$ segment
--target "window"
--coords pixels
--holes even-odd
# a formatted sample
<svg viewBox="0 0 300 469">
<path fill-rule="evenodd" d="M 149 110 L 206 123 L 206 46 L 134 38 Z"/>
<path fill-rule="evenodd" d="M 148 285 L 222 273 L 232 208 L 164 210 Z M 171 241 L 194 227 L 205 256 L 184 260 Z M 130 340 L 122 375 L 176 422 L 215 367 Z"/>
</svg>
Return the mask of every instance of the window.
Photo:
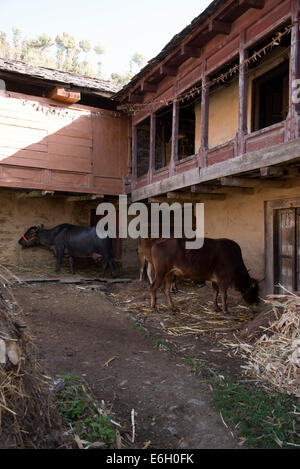
<svg viewBox="0 0 300 469">
<path fill-rule="evenodd" d="M 173 105 L 169 105 L 156 112 L 156 122 L 155 145 L 155 169 L 159 169 L 164 167 L 168 165 L 171 157 L 172 133 L 172 125 Z"/>
<path fill-rule="evenodd" d="M 195 154 L 195 98 L 191 98 L 179 104 L 179 117 L 178 140 L 178 158 L 179 160 Z"/>
<path fill-rule="evenodd" d="M 252 132 L 272 125 L 285 120 L 288 112 L 289 102 L 289 61 L 286 61 L 261 76 L 253 81 L 253 95 Z"/>
</svg>

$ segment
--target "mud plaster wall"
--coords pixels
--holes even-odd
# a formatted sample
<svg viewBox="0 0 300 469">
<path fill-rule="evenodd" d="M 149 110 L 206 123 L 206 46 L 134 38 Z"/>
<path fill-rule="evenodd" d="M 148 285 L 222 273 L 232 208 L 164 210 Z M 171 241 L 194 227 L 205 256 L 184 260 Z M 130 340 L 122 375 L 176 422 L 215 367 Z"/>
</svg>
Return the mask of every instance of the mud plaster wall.
<svg viewBox="0 0 300 469">
<path fill-rule="evenodd" d="M 227 237 L 239 243 L 242 250 L 244 260 L 247 267 L 250 271 L 250 275 L 256 278 L 260 279 L 264 278 L 265 272 L 265 241 L 268 242 L 265 238 L 265 202 L 273 200 L 283 200 L 300 196 L 300 180 L 291 180 L 287 183 L 292 187 L 287 188 L 267 189 L 261 185 L 257 188 L 253 194 L 245 194 L 241 191 L 229 192 L 224 201 L 209 201 L 205 203 L 205 236 L 215 238 Z"/>
<path fill-rule="evenodd" d="M 33 247 L 29 249 L 24 249 L 17 243 L 20 238 L 30 226 L 41 224 L 46 228 L 51 228 L 62 223 L 71 223 L 82 226 L 90 226 L 90 219 L 91 209 L 96 209 L 98 202 L 93 201 L 69 202 L 64 198 L 39 197 L 25 198 L 18 197 L 20 192 L 12 190 L 0 189 L 0 264 L 13 266 L 14 265 L 23 266 L 27 268 L 46 265 L 55 267 L 55 258 L 52 252 L 46 248 L 40 247 Z M 128 268 L 131 270 L 137 270 L 137 242 L 134 240 L 122 240 L 122 256 L 119 265 L 122 271 Z"/>
</svg>

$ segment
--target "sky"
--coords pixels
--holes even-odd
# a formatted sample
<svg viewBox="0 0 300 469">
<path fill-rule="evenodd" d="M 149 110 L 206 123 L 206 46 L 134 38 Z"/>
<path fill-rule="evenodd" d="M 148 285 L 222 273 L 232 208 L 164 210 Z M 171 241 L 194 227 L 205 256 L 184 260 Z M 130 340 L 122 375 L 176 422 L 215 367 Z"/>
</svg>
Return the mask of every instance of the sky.
<svg viewBox="0 0 300 469">
<path fill-rule="evenodd" d="M 77 41 L 84 39 L 90 41 L 93 46 L 100 43 L 105 48 L 105 53 L 100 58 L 107 79 L 112 72 L 123 73 L 128 72 L 130 58 L 137 52 L 143 55 L 147 61 L 156 56 L 170 40 L 186 26 L 210 4 L 212 0 L 79 0 L 54 0 L 50 1 L 24 0 L 0 0 L 1 11 L 0 22 L 0 31 L 4 31 L 10 39 L 12 27 L 16 27 L 22 30 L 24 38 L 30 39 L 44 33 L 55 39 L 56 35 L 66 32 L 74 36 Z M 99 59 L 94 54 L 90 54 L 89 61 L 96 64 Z"/>
</svg>

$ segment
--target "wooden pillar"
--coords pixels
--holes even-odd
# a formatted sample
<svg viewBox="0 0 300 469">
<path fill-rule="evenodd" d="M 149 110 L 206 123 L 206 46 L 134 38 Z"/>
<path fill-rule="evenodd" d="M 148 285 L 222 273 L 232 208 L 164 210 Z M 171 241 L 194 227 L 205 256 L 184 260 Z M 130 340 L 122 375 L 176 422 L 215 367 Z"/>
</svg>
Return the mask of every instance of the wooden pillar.
<svg viewBox="0 0 300 469">
<path fill-rule="evenodd" d="M 151 184 L 153 181 L 153 173 L 155 170 L 155 147 L 156 127 L 156 114 L 152 111 L 150 118 L 150 142 L 149 157 L 149 161 L 148 180 L 148 184 Z"/>
<path fill-rule="evenodd" d="M 169 176 L 171 176 L 175 174 L 176 170 L 176 162 L 178 158 L 178 140 L 179 118 L 179 103 L 177 99 L 176 92 L 173 103 L 172 128 L 172 138 L 171 155 L 171 159 L 169 165 Z"/>
<path fill-rule="evenodd" d="M 292 27 L 291 36 L 290 80 L 291 85 L 290 88 L 289 111 L 286 126 L 286 141 L 300 136 L 300 102 L 296 102 L 300 100 L 300 46 L 299 42 L 300 40 L 299 23 Z M 292 23 L 299 21 L 299 0 L 292 0 Z M 299 93 L 294 91 L 299 90 Z"/>
<path fill-rule="evenodd" d="M 132 127 L 132 153 L 131 170 L 132 174 L 131 187 L 133 191 L 136 187 L 137 175 L 137 131 L 136 126 L 133 122 Z"/>
<path fill-rule="evenodd" d="M 238 124 L 237 147 L 237 154 L 236 156 L 244 154 L 246 151 L 246 147 L 245 136 L 248 132 L 248 64 L 244 63 L 248 56 L 248 51 L 245 47 L 245 32 L 242 32 L 240 36 L 239 61 L 240 68 L 239 69 L 239 119 Z"/>
<path fill-rule="evenodd" d="M 209 88 L 207 84 L 209 80 L 206 74 L 206 63 L 205 58 L 202 67 L 202 81 L 201 104 L 201 143 L 199 152 L 198 157 L 198 163 L 200 167 L 206 167 L 207 165 L 208 138 L 209 120 Z"/>
</svg>

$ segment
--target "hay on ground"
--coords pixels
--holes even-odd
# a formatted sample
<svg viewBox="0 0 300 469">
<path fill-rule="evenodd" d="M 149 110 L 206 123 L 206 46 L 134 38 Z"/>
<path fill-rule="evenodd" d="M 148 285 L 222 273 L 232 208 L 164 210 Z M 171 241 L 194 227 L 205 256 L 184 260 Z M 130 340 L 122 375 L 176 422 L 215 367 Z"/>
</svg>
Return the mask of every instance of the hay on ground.
<svg viewBox="0 0 300 469">
<path fill-rule="evenodd" d="M 267 384 L 277 391 L 300 397 L 300 297 L 290 292 L 283 295 L 269 295 L 267 302 L 277 311 L 277 318 L 269 326 L 262 329 L 262 335 L 252 344 L 248 344 L 244 342 L 231 343 L 228 341 L 223 341 L 224 345 L 234 348 L 238 353 L 247 358 L 247 365 L 243 367 L 246 373 L 256 377 L 262 382 Z"/>
<path fill-rule="evenodd" d="M 50 378 L 44 376 L 37 362 L 33 341 L 22 319 L 22 311 L 15 299 L 12 292 L 12 283 L 20 281 L 0 266 L 0 448 L 51 448 L 66 447 L 62 440 L 61 423 L 55 407 L 52 403 L 49 390 Z"/>
</svg>

